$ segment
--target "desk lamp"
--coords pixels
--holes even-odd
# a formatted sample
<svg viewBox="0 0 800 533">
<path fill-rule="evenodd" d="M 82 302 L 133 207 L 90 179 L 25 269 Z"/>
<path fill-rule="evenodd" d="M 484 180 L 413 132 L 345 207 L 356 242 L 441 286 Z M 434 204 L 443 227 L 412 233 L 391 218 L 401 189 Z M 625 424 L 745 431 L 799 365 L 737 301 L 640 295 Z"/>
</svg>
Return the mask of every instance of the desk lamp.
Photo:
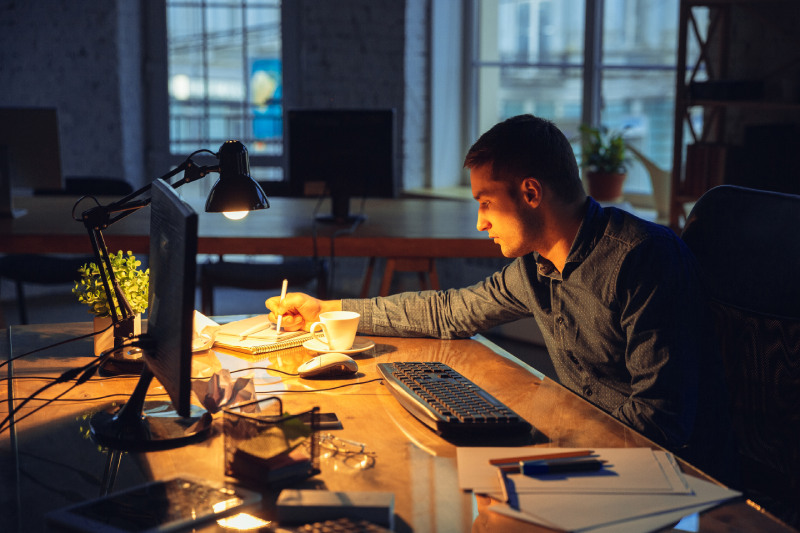
<svg viewBox="0 0 800 533">
<path fill-rule="evenodd" d="M 147 194 L 152 187 L 152 182 L 117 201 L 104 206 L 98 205 L 83 212 L 80 218 L 88 232 L 105 291 L 108 296 L 114 334 L 114 350 L 104 367 L 105 373 L 139 373 L 143 368 L 139 349 L 126 349 L 123 344 L 134 335 L 134 314 L 120 287 L 113 271 L 102 231 L 121 219 L 150 204 L 152 198 Z M 219 178 L 208 195 L 205 207 L 205 212 L 221 212 L 233 219 L 242 218 L 248 211 L 269 208 L 269 202 L 262 188 L 250 175 L 248 151 L 241 142 L 234 140 L 224 142 L 216 154 L 208 150 L 197 150 L 178 166 L 159 179 L 166 181 L 183 171 L 183 178 L 170 185 L 175 189 L 200 179 L 213 172 L 219 173 Z M 201 152 L 207 152 L 218 158 L 219 164 L 215 166 L 197 166 L 190 157 Z"/>
</svg>

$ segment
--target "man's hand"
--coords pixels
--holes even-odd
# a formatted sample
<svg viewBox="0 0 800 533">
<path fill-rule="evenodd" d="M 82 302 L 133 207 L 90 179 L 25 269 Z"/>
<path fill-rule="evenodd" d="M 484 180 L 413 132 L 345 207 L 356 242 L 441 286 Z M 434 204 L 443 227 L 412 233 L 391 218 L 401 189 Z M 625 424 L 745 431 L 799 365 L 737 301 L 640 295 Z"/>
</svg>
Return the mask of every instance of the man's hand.
<svg viewBox="0 0 800 533">
<path fill-rule="evenodd" d="M 288 293 L 283 300 L 277 295 L 266 300 L 265 305 L 270 311 L 268 317 L 271 322 L 277 323 L 278 316 L 283 315 L 281 327 L 287 331 L 296 331 L 301 329 L 306 331 L 310 329 L 311 324 L 319 320 L 319 314 L 326 311 L 341 310 L 341 300 L 329 301 L 320 300 L 303 293 Z"/>
</svg>

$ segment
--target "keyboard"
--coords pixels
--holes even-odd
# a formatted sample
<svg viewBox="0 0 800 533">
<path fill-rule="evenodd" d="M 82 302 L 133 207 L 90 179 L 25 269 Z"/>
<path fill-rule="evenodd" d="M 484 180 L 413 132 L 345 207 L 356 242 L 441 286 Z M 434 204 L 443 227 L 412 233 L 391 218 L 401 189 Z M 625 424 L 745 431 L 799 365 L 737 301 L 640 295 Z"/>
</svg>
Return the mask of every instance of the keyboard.
<svg viewBox="0 0 800 533">
<path fill-rule="evenodd" d="M 389 389 L 402 406 L 423 423 L 442 436 L 494 440 L 529 435 L 534 427 L 508 407 L 446 364 L 438 362 L 394 362 L 390 363 L 378 363 L 377 367 Z"/>
</svg>

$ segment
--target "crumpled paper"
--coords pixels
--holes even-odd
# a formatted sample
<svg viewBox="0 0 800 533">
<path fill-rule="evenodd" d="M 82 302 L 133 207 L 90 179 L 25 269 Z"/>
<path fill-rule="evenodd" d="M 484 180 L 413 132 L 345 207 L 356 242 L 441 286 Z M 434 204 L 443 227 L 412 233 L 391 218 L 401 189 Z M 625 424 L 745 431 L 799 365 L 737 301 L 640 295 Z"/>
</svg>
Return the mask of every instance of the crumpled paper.
<svg viewBox="0 0 800 533">
<path fill-rule="evenodd" d="M 217 332 L 221 326 L 217 323 L 196 310 L 194 312 L 193 328 L 192 351 L 195 352 L 207 350 L 213 346 Z"/>
<path fill-rule="evenodd" d="M 239 403 L 248 402 L 256 399 L 255 385 L 252 377 L 240 377 L 234 381 L 228 369 L 223 369 L 213 374 L 209 380 L 193 380 L 192 389 L 203 406 L 209 413 L 216 413 L 226 406 L 232 406 Z"/>
</svg>

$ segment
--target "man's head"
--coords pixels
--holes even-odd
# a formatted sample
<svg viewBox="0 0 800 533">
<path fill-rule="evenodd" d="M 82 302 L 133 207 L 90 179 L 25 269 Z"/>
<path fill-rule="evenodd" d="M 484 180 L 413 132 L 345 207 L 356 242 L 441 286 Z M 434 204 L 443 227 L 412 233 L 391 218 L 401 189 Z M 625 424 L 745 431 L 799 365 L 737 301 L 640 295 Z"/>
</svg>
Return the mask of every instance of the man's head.
<svg viewBox="0 0 800 533">
<path fill-rule="evenodd" d="M 533 177 L 563 202 L 570 203 L 583 198 L 584 194 L 576 160 L 571 145 L 564 135 L 552 122 L 530 115 L 519 115 L 499 123 L 483 134 L 467 153 L 464 166 L 472 170 L 489 164 L 491 179 L 507 183 L 514 191 L 525 178 Z"/>
<path fill-rule="evenodd" d="M 536 251 L 558 264 L 564 259 L 579 224 L 578 207 L 583 205 L 585 198 L 575 158 L 568 140 L 551 122 L 529 115 L 521 115 L 500 123 L 481 136 L 468 152 L 464 166 L 469 168 L 473 197 L 479 202 L 477 229 L 485 232 L 499 245 L 505 257 L 518 257 Z"/>
</svg>

